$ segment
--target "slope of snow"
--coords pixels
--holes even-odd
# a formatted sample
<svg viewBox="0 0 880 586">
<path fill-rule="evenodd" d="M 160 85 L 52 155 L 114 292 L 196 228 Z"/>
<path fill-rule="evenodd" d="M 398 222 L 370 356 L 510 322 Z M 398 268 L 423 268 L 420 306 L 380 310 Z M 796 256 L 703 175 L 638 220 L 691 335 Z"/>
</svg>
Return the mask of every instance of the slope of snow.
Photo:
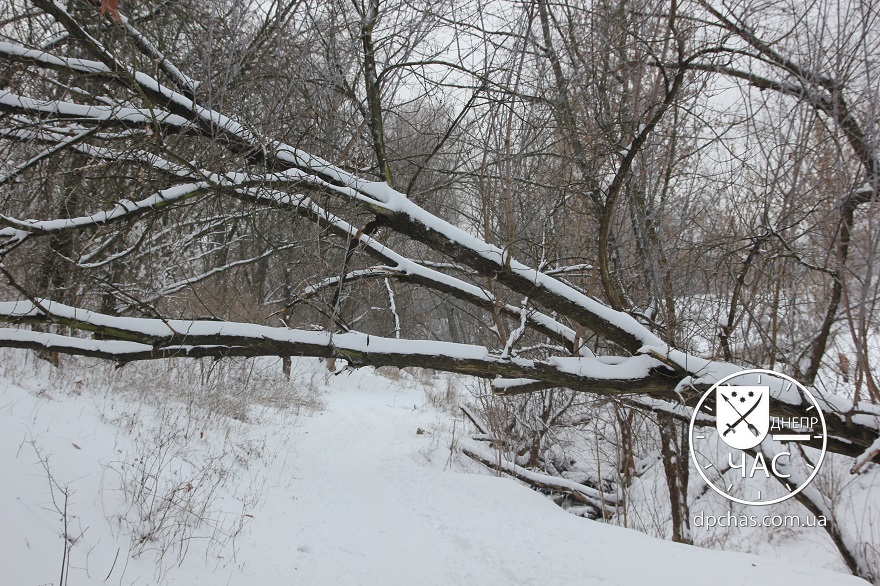
<svg viewBox="0 0 880 586">
<path fill-rule="evenodd" d="M 166 572 L 158 577 L 154 555 L 129 556 L 130 540 L 118 523 L 106 519 L 123 504 L 109 469 L 133 443 L 129 428 L 107 414 L 127 407 L 110 394 L 91 393 L 74 382 L 59 390 L 52 381 L 21 374 L 15 383 L 0 377 L 0 462 L 5 478 L 0 487 L 4 530 L 0 535 L 0 581 L 7 584 L 58 583 L 64 550 L 61 517 L 54 505 L 45 470 L 35 456 L 38 446 L 59 486 L 70 487 L 68 535 L 76 540 L 71 549 L 69 584 L 296 584 L 550 584 L 573 583 L 678 585 L 708 581 L 714 585 L 797 583 L 828 586 L 865 583 L 845 574 L 744 554 L 706 550 L 653 539 L 637 532 L 575 517 L 514 480 L 489 475 L 485 470 L 450 457 L 451 430 L 460 437 L 463 427 L 427 404 L 424 387 L 407 374 L 392 381 L 367 369 L 329 377 L 323 410 L 301 414 L 293 425 L 288 417 L 231 427 L 233 438 L 206 438 L 212 442 L 239 442 L 238 437 L 258 437 L 272 458 L 255 457 L 236 479 L 236 486 L 260 485 L 260 503 L 250 508 L 233 494 L 219 493 L 219 509 L 211 515 L 239 516 L 247 520 L 234 545 L 221 550 L 204 549 L 196 539 L 180 567 L 164 559 Z M 152 411 L 141 408 L 137 417 L 150 419 Z M 315 368 L 315 361 L 300 361 L 297 367 Z"/>
</svg>

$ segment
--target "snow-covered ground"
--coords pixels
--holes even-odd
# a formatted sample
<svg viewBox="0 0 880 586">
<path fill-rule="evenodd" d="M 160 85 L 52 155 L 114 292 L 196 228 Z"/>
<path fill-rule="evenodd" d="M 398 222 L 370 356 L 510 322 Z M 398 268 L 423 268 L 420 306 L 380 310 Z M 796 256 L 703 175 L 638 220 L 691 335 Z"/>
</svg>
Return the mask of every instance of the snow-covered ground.
<svg viewBox="0 0 880 586">
<path fill-rule="evenodd" d="M 198 397 L 182 393 L 169 399 L 156 396 L 180 371 L 150 379 L 150 365 L 138 365 L 138 381 L 106 374 L 108 366 L 94 366 L 95 376 L 54 373 L 23 353 L 7 352 L 0 373 L 0 510 L 4 524 L 0 539 L 0 583 L 19 585 L 58 584 L 66 567 L 68 584 L 430 584 L 693 584 L 864 584 L 844 574 L 808 566 L 809 560 L 784 561 L 745 554 L 702 549 L 658 540 L 641 533 L 575 517 L 516 481 L 494 475 L 450 452 L 450 445 L 462 432 L 462 423 L 428 402 L 425 384 L 413 375 L 382 376 L 368 369 L 326 377 L 317 361 L 300 361 L 289 392 L 311 396 L 312 407 L 277 409 L 267 400 L 232 411 L 233 419 L 216 414 L 192 416 L 200 407 Z M 161 502 L 198 509 L 202 523 L 194 527 L 194 518 Z M 130 534 L 158 528 L 152 540 L 133 544 Z M 269 382 L 257 376 L 240 384 L 242 393 Z M 165 517 L 144 522 L 142 510 Z M 239 396 L 231 384 L 226 399 Z M 168 482 L 154 482 L 153 471 Z M 181 385 L 197 386 L 188 378 Z"/>
</svg>

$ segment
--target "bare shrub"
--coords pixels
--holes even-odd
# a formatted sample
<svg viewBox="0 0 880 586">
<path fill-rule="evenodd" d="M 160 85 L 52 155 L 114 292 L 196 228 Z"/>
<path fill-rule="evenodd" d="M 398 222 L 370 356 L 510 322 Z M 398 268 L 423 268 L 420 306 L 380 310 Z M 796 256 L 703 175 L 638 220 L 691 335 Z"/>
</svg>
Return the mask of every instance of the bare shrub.
<svg viewBox="0 0 880 586">
<path fill-rule="evenodd" d="M 156 554 L 161 567 L 182 562 L 193 541 L 204 541 L 207 553 L 218 554 L 228 547 L 234 548 L 234 541 L 260 503 L 263 487 L 259 484 L 244 484 L 243 472 L 254 462 L 268 459 L 265 440 L 237 440 L 233 421 L 195 419 L 191 410 L 180 410 L 172 407 L 158 410 L 150 417 L 125 418 L 132 429 L 133 448 L 118 461 L 108 463 L 107 468 L 117 474 L 117 488 L 125 505 L 112 516 L 130 537 L 135 555 L 150 551 Z M 238 511 L 222 510 L 217 503 L 226 496 L 240 503 Z"/>
<path fill-rule="evenodd" d="M 433 378 L 430 383 L 424 385 L 426 399 L 427 403 L 442 412 L 458 416 L 458 412 L 461 395 L 458 382 L 455 378 L 447 377 L 442 378 Z"/>
<path fill-rule="evenodd" d="M 227 557 L 222 552 L 231 551 L 234 560 L 235 540 L 260 504 L 264 493 L 265 477 L 245 473 L 254 463 L 265 467 L 276 459 L 269 437 L 290 426 L 290 418 L 305 410 L 320 409 L 319 368 L 316 364 L 297 364 L 298 369 L 288 382 L 276 361 L 241 360 L 224 362 L 172 363 L 139 366 L 105 373 L 104 416 L 128 432 L 133 442 L 119 460 L 106 464 L 117 480 L 116 487 L 126 505 L 112 514 L 120 529 L 131 538 L 135 555 L 151 553 L 159 559 L 159 573 L 183 561 L 193 543 L 199 541 L 206 556 Z"/>
<path fill-rule="evenodd" d="M 25 442 L 33 449 L 39 464 L 45 473 L 49 488 L 49 495 L 53 509 L 59 516 L 61 524 L 62 550 L 60 576 L 58 582 L 58 586 L 66 586 L 69 582 L 69 573 L 71 565 L 71 557 L 73 548 L 85 532 L 78 518 L 70 510 L 70 499 L 72 492 L 70 487 L 66 484 L 62 485 L 55 477 L 49 463 L 49 456 L 45 455 L 35 439 L 31 438 Z"/>
<path fill-rule="evenodd" d="M 105 504 L 107 515 L 121 538 L 132 540 L 131 554 L 156 557 L 158 578 L 183 561 L 194 545 L 207 558 L 235 560 L 235 541 L 262 502 L 266 486 L 266 473 L 249 471 L 254 466 L 268 468 L 278 455 L 278 446 L 285 444 L 284 430 L 292 428 L 298 414 L 322 408 L 321 381 L 323 367 L 315 360 L 296 361 L 290 381 L 284 376 L 278 360 L 160 361 L 115 368 L 106 363 L 80 358 L 62 358 L 57 368 L 28 354 L 5 350 L 0 373 L 13 381 L 41 380 L 37 395 L 77 395 L 93 402 L 103 419 L 124 432 L 117 445 L 118 458 L 105 463 L 105 485 L 114 498 Z M 54 481 L 48 467 L 49 458 L 34 447 L 50 481 L 54 506 L 63 513 L 68 493 Z M 64 514 L 65 526 L 74 517 Z"/>
</svg>

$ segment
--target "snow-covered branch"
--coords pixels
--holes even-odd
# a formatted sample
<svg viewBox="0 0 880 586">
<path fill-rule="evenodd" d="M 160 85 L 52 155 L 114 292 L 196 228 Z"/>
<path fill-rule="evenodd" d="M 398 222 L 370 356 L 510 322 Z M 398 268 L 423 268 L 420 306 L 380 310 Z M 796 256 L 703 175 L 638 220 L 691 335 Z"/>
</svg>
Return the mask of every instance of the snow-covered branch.
<svg viewBox="0 0 880 586">
<path fill-rule="evenodd" d="M 136 202 L 125 200 L 120 200 L 112 210 L 96 213 L 86 216 L 48 220 L 20 220 L 4 215 L 0 215 L 0 222 L 18 233 L 22 232 L 39 236 L 66 231 L 105 225 L 117 221 L 130 219 L 170 204 L 185 200 L 210 190 L 213 186 L 206 181 L 179 185 L 158 192 L 146 198 Z M 11 231 L 0 230 L 0 236 L 11 235 Z"/>
<path fill-rule="evenodd" d="M 592 508 L 597 512 L 596 516 L 609 517 L 613 514 L 613 510 L 618 503 L 617 495 L 597 490 L 593 488 L 567 479 L 540 473 L 524 468 L 477 445 L 473 441 L 461 444 L 461 450 L 464 454 L 490 468 L 507 474 L 524 482 L 532 487 L 569 495 L 576 500 Z"/>
<path fill-rule="evenodd" d="M 490 378 L 497 375 L 542 378 L 558 385 L 599 394 L 641 392 L 665 396 L 675 384 L 663 364 L 647 356 L 632 357 L 614 367 L 593 358 L 556 359 L 537 361 L 493 355 L 485 347 L 454 343 L 377 337 L 355 332 L 340 334 L 322 331 L 308 331 L 223 321 L 148 319 L 112 316 L 36 298 L 34 301 L 0 302 L 0 320 L 15 323 L 53 323 L 100 335 L 104 339 L 85 342 L 80 338 L 16 329 L 0 329 L 0 346 L 35 348 L 47 348 L 67 354 L 94 356 L 125 362 L 173 357 L 280 356 L 301 355 L 344 359 L 356 366 L 424 366 L 452 372 Z"/>
<path fill-rule="evenodd" d="M 373 213 L 384 218 L 392 228 L 483 274 L 494 274 L 499 282 L 516 292 L 526 296 L 550 309 L 568 317 L 633 353 L 645 346 L 665 347 L 663 341 L 627 314 L 614 311 L 559 280 L 508 257 L 506 252 L 429 213 L 386 184 L 365 181 L 319 158 L 292 146 L 260 136 L 223 114 L 197 105 L 188 98 L 160 84 L 142 72 L 131 71 L 130 75 L 141 89 L 162 97 L 171 112 L 186 113 L 242 149 L 250 149 L 289 169 L 298 169 L 302 174 L 298 179 L 318 189 L 354 200 Z M 115 109 L 104 106 L 85 106 L 56 102 L 37 102 L 18 96 L 10 96 L 6 101 L 22 110 L 82 116 L 119 122 L 137 118 L 141 124 L 148 121 L 147 112 L 136 109 Z M 48 0 L 36 0 L 67 27 L 77 27 L 59 5 Z M 158 117 L 162 123 L 180 127 L 191 127 L 190 122 L 177 114 L 163 113 Z M 0 93 L 0 106 L 5 101 Z"/>
<path fill-rule="evenodd" d="M 198 105 L 188 98 L 160 84 L 149 75 L 131 70 L 128 75 L 142 90 L 160 98 L 169 111 L 156 117 L 165 125 L 192 128 L 191 123 L 179 114 L 186 114 L 213 133 L 221 135 L 231 144 L 270 159 L 284 168 L 301 171 L 296 177 L 299 183 L 356 201 L 369 211 L 380 217 L 396 231 L 422 243 L 481 274 L 492 274 L 501 284 L 559 314 L 570 318 L 634 354 L 643 346 L 666 347 L 662 340 L 627 314 L 614 311 L 565 283 L 508 257 L 506 252 L 431 214 L 385 183 L 365 181 L 321 159 L 290 145 L 258 135 L 225 115 Z M 105 106 L 86 106 L 57 102 L 37 102 L 18 96 L 9 96 L 6 101 L 24 111 L 47 112 L 119 122 L 137 118 L 141 124 L 148 122 L 149 111 L 128 108 L 116 109 Z M 59 5 L 49 0 L 33 0 L 54 16 L 74 35 L 79 27 Z M 103 60 L 113 58 L 104 48 L 96 47 Z M 124 69 L 124 64 L 116 63 L 115 69 Z M 0 106 L 5 102 L 0 94 Z"/>
<path fill-rule="evenodd" d="M 192 125 L 185 118 L 159 109 L 137 108 L 101 105 L 83 105 L 61 100 L 46 100 L 36 99 L 16 94 L 8 90 L 0 89 L 0 110 L 17 114 L 30 114 L 41 117 L 51 116 L 72 119 L 104 125 L 113 125 L 140 128 L 146 125 L 154 124 L 171 133 L 192 129 Z"/>
<path fill-rule="evenodd" d="M 721 376 L 739 370 L 735 365 L 709 360 L 672 348 L 657 333 L 627 313 L 615 310 L 563 280 L 565 275 L 592 269 L 588 263 L 542 270 L 513 258 L 511 251 L 491 243 L 488 232 L 482 236 L 433 214 L 384 182 L 370 181 L 235 118 L 236 114 L 203 106 L 224 101 L 198 101 L 195 83 L 126 19 L 123 31 L 172 83 L 170 87 L 138 68 L 91 34 L 55 0 L 32 0 L 33 4 L 50 14 L 94 60 L 60 57 L 41 49 L 0 42 L 0 57 L 27 67 L 63 71 L 66 76 L 123 86 L 125 97 L 93 97 L 94 104 L 74 103 L 89 92 L 78 92 L 62 99 L 51 89 L 33 96 L 16 94 L 42 87 L 39 83 L 10 85 L 0 91 L 0 109 L 13 114 L 0 136 L 47 146 L 40 152 L 23 154 L 11 173 L 16 176 L 67 149 L 103 161 L 123 161 L 163 175 L 171 185 L 135 202 L 120 198 L 111 209 L 88 214 L 83 207 L 117 199 L 111 196 L 78 205 L 69 218 L 22 219 L 24 212 L 0 215 L 0 235 L 13 245 L 29 238 L 103 227 L 174 207 L 169 205 L 210 192 L 285 214 L 302 216 L 349 243 L 349 254 L 362 250 L 380 265 L 351 271 L 345 264 L 341 276 L 314 284 L 303 296 L 356 279 L 393 278 L 427 288 L 513 320 L 519 324 L 503 353 L 495 356 L 481 346 L 379 338 L 356 333 L 336 334 L 221 322 L 174 320 L 142 320 L 109 316 L 44 301 L 3 304 L 4 319 L 15 322 L 55 323 L 101 334 L 106 339 L 94 340 L 19 330 L 4 330 L 0 344 L 99 356 L 123 362 L 172 356 L 246 356 L 299 354 L 343 358 L 356 365 L 424 366 L 493 379 L 498 393 L 513 394 L 556 387 L 601 394 L 626 394 L 686 405 Z M 854 456 L 864 453 L 878 435 L 878 412 L 854 413 L 852 403 L 820 391 L 836 451 Z M 513 345 L 528 327 L 561 343 L 572 355 L 584 329 L 595 333 L 607 350 L 616 346 L 625 357 L 566 356 L 534 361 L 515 356 Z M 175 281 L 158 293 L 165 296 L 217 273 L 260 260 L 272 252 L 249 251 L 244 259 L 218 261 L 216 267 L 198 267 L 196 277 Z M 849 126 L 845 102 L 828 98 L 826 84 L 819 79 L 820 93 L 801 95 L 825 113 L 833 113 L 858 147 L 857 126 Z M 446 261 L 431 265 L 411 259 L 395 237 L 404 236 L 444 256 Z M 216 159 L 221 171 L 186 165 L 193 152 L 222 152 Z M 130 241 L 115 250 L 113 238 L 86 244 L 117 260 L 132 250 Z M 498 284 L 526 299 L 537 309 L 507 305 L 504 295 L 486 290 Z M 792 412 L 796 399 L 781 392 L 774 396 L 773 410 L 782 415 Z M 792 96 L 796 86 L 763 78 L 747 79 Z M 628 179 L 638 144 L 626 154 L 627 163 L 614 178 L 618 188 Z M 395 233 L 383 240 L 396 243 L 391 247 L 363 228 L 365 211 L 370 225 Z M 151 133 L 161 139 L 174 133 L 180 145 L 133 141 Z M 464 269 L 474 282 L 490 281 L 485 288 L 446 273 Z M 358 220 L 348 221 L 330 212 L 337 203 Z M 636 138 L 644 145 L 653 126 L 641 124 Z M 404 309 L 389 286 L 394 314 Z M 670 107 L 678 92 L 668 90 L 662 108 Z M 125 142 L 127 150 L 107 147 L 113 137 Z M 38 213 L 63 214 L 67 208 L 59 205 Z M 106 266 L 89 255 L 90 269 Z M 662 112 L 655 109 L 651 124 L 658 126 Z M 608 206 L 604 224 L 616 221 Z M 736 77 L 741 71 L 712 70 Z M 600 248 L 609 246 L 609 238 L 600 238 Z M 708 65 L 691 64 L 692 68 L 708 70 Z M 783 63 L 791 76 L 799 73 Z M 683 83 L 683 70 L 674 83 Z"/>
<path fill-rule="evenodd" d="M 301 355 L 344 359 L 356 366 L 421 366 L 491 379 L 502 377 L 509 380 L 508 389 L 515 392 L 517 387 L 539 381 L 537 388 L 562 387 L 593 394 L 623 396 L 651 396 L 668 405 L 678 399 L 692 405 L 699 397 L 702 384 L 689 390 L 664 363 L 647 354 L 630 357 L 552 357 L 546 360 L 531 360 L 492 354 L 485 347 L 445 342 L 386 338 L 353 332 L 342 334 L 271 327 L 254 324 L 216 321 L 148 319 L 111 316 L 46 300 L 0 302 L 0 320 L 15 323 L 53 323 L 100 335 L 104 339 L 85 342 L 80 338 L 16 329 L 3 329 L 0 333 L 0 346 L 53 350 L 68 354 L 92 356 L 124 362 L 174 357 L 281 356 Z M 845 400 L 837 398 L 832 403 L 827 396 L 820 399 L 829 431 L 828 450 L 856 457 L 861 454 L 876 438 L 880 412 L 853 415 L 851 407 L 846 411 Z M 775 389 L 770 410 L 785 415 L 798 413 L 787 395 Z M 121 347 L 116 340 L 132 343 Z M 505 385 L 499 381 L 496 388 L 503 389 Z"/>
<path fill-rule="evenodd" d="M 374 239 L 365 240 L 367 253 L 375 258 L 395 263 L 395 266 L 382 265 L 352 271 L 343 276 L 329 277 L 304 288 L 297 298 L 287 304 L 289 308 L 301 301 L 309 299 L 338 286 L 340 282 L 350 283 L 366 280 L 393 278 L 398 281 L 416 284 L 463 301 L 487 311 L 497 310 L 500 314 L 511 319 L 525 322 L 526 326 L 563 344 L 569 352 L 574 352 L 575 331 L 542 313 L 532 310 L 523 312 L 521 308 L 508 304 L 496 305 L 495 296 L 490 292 L 397 255 L 386 246 L 376 247 L 370 246 Z"/>
</svg>

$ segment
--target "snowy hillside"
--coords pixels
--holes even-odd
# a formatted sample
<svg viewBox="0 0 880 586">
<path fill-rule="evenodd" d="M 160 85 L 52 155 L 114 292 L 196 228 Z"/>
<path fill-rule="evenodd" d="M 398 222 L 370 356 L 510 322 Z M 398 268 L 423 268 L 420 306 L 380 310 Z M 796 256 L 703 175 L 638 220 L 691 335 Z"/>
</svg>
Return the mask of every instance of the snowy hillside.
<svg viewBox="0 0 880 586">
<path fill-rule="evenodd" d="M 183 368 L 150 376 L 148 368 L 113 374 L 107 365 L 56 372 L 24 353 L 4 353 L 0 385 L 0 461 L 4 474 L 0 495 L 4 524 L 0 554 L 3 584 L 196 584 L 550 584 L 573 583 L 632 584 L 689 584 L 710 580 L 712 584 L 857 584 L 861 580 L 828 570 L 746 554 L 707 550 L 653 539 L 641 533 L 575 517 L 514 480 L 495 476 L 448 449 L 461 436 L 463 423 L 430 403 L 432 389 L 406 373 L 387 378 L 369 369 L 330 376 L 318 361 L 297 362 L 292 383 L 278 383 L 275 364 L 242 380 L 242 371 L 203 372 L 188 378 Z M 206 376 L 225 397 L 199 396 Z M 244 386 L 260 399 L 234 410 Z M 234 417 L 218 414 L 220 404 Z M 279 409 L 283 390 L 289 396 Z"/>
</svg>

